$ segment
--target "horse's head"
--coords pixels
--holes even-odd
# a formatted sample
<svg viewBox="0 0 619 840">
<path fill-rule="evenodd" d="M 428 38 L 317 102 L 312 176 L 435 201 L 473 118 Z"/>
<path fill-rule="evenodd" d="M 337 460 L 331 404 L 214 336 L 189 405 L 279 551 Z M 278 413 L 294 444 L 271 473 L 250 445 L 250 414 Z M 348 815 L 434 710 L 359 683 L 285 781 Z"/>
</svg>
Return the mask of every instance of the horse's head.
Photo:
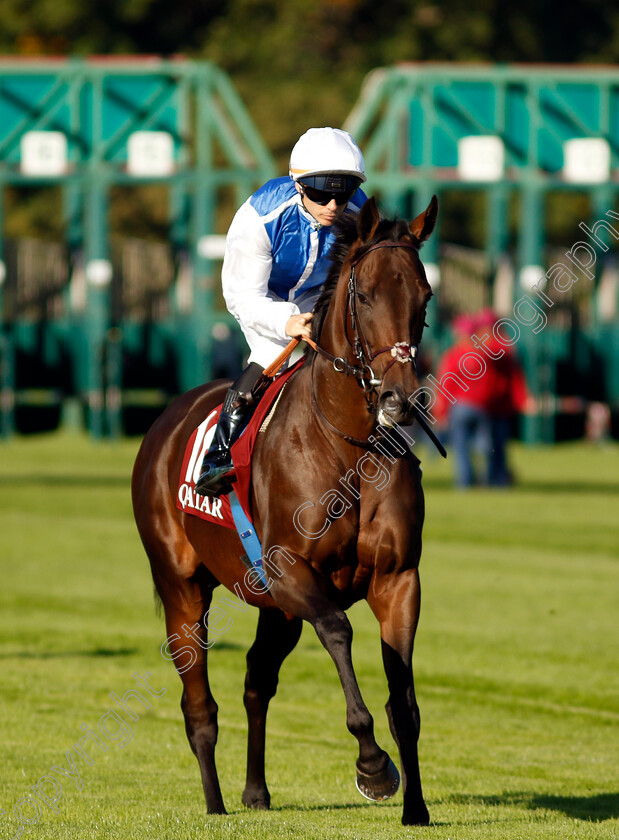
<svg viewBox="0 0 619 840">
<path fill-rule="evenodd" d="M 417 356 L 425 321 L 426 306 L 432 294 L 419 254 L 419 247 L 432 233 L 437 219 L 438 202 L 435 195 L 429 205 L 410 225 L 402 221 L 381 221 L 374 199 L 368 200 L 358 215 L 356 240 L 342 269 L 348 271 L 346 337 L 352 347 L 358 366 L 365 368 L 368 374 L 360 379 L 368 395 L 368 405 L 373 394 L 379 425 L 410 424 L 414 418 L 415 410 L 409 399 L 418 387 Z"/>
</svg>

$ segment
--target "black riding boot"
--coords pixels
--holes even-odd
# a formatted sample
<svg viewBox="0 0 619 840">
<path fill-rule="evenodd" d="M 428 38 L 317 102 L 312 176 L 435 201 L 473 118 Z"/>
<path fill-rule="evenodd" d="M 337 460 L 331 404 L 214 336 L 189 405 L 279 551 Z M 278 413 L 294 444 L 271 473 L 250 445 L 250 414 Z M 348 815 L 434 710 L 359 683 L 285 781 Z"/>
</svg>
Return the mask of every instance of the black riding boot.
<svg viewBox="0 0 619 840">
<path fill-rule="evenodd" d="M 196 494 L 216 497 L 231 490 L 231 482 L 224 480 L 233 471 L 233 466 L 230 451 L 231 446 L 243 430 L 253 410 L 248 398 L 252 388 L 261 376 L 263 368 L 252 362 L 231 387 L 226 394 L 211 446 L 204 457 L 199 478 L 195 487 Z"/>
</svg>

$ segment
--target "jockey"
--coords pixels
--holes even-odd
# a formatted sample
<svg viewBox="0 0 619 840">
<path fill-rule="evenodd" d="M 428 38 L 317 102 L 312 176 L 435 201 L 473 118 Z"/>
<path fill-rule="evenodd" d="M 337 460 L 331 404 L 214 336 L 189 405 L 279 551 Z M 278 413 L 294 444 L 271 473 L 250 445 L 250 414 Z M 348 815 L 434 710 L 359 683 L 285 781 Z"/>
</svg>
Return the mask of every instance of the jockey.
<svg viewBox="0 0 619 840">
<path fill-rule="evenodd" d="M 363 155 L 351 136 L 343 130 L 325 127 L 310 129 L 299 138 L 291 153 L 288 176 L 272 179 L 255 192 L 238 210 L 228 231 L 222 273 L 223 294 L 228 308 L 240 325 L 250 349 L 248 366 L 227 392 L 211 446 L 204 458 L 196 492 L 202 495 L 217 496 L 230 490 L 230 483 L 223 480 L 233 469 L 229 448 L 244 427 L 250 412 L 247 396 L 258 381 L 265 367 L 271 363 L 292 338 L 309 338 L 313 310 L 325 282 L 329 266 L 329 251 L 336 236 L 331 226 L 345 213 L 358 213 L 367 196 L 358 187 L 366 180 Z"/>
</svg>

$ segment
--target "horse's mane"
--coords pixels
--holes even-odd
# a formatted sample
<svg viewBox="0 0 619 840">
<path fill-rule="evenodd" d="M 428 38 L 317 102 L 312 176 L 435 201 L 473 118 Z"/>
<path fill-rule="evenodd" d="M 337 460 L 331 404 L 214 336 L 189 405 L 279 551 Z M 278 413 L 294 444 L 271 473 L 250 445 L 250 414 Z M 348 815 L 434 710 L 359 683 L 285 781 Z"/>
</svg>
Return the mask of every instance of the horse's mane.
<svg viewBox="0 0 619 840">
<path fill-rule="evenodd" d="M 357 215 L 347 215 L 336 223 L 336 239 L 330 251 L 330 268 L 320 296 L 314 308 L 314 316 L 312 320 L 311 339 L 318 342 L 329 305 L 335 291 L 344 262 L 353 244 L 357 238 Z M 361 256 L 374 245 L 382 241 L 397 241 L 405 238 L 409 238 L 416 242 L 406 221 L 398 219 L 381 219 L 373 237 L 365 243 L 358 251 L 358 256 Z M 308 346 L 306 350 L 306 355 L 311 356 L 315 352 Z"/>
</svg>

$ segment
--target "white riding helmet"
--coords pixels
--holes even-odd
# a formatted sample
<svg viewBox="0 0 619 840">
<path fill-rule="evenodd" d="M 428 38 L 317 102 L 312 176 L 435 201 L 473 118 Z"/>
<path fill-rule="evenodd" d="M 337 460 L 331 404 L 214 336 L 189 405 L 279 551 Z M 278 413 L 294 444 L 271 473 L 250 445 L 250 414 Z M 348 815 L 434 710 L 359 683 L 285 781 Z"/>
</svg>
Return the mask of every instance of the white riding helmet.
<svg viewBox="0 0 619 840">
<path fill-rule="evenodd" d="M 340 174 L 352 176 L 362 182 L 366 182 L 363 154 L 351 136 L 345 131 L 329 127 L 310 129 L 299 138 L 291 153 L 289 168 L 290 177 L 296 181 L 318 175 Z"/>
</svg>

